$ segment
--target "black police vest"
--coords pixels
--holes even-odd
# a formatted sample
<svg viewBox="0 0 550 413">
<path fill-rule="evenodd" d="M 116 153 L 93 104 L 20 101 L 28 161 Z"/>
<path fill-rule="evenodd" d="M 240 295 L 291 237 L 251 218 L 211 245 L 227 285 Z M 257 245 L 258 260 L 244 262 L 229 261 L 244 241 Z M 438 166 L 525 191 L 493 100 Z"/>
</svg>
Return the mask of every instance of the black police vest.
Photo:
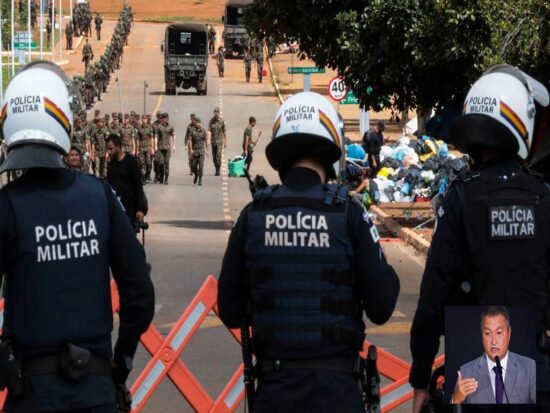
<svg viewBox="0 0 550 413">
<path fill-rule="evenodd" d="M 98 179 L 81 173 L 76 173 L 75 181 L 68 187 L 62 190 L 48 190 L 33 184 L 18 186 L 17 181 L 7 189 L 16 220 L 16 261 L 6 273 L 5 313 L 8 336 L 21 348 L 31 347 L 52 349 L 71 342 L 76 344 L 111 334 L 112 326 L 109 262 L 109 209 L 105 185 Z"/>
<path fill-rule="evenodd" d="M 260 357 L 275 358 L 297 358 L 333 355 L 356 352 L 362 345 L 364 337 L 360 306 L 354 301 L 352 264 L 353 252 L 347 221 L 347 195 L 345 190 L 338 187 L 319 184 L 306 192 L 296 192 L 287 187 L 270 187 L 259 194 L 248 213 L 246 228 L 245 254 L 250 292 L 251 321 L 255 351 Z"/>
<path fill-rule="evenodd" d="M 540 177 L 523 169 L 520 173 L 505 179 L 482 173 L 466 178 L 462 184 L 464 197 L 463 205 L 473 290 L 477 303 L 486 305 L 519 304 L 525 305 L 543 302 L 548 294 L 548 277 L 550 273 L 550 192 Z"/>
</svg>

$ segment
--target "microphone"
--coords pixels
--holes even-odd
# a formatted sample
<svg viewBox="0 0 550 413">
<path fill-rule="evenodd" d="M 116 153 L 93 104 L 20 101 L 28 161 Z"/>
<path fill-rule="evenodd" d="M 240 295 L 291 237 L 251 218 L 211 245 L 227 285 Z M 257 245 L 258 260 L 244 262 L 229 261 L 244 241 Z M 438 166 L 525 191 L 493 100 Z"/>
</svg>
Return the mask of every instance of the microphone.
<svg viewBox="0 0 550 413">
<path fill-rule="evenodd" d="M 501 365 L 499 356 L 495 356 L 495 360 L 497 368 L 497 373 L 501 378 L 503 384 L 503 388 L 506 399 L 507 404 L 509 404 L 509 402 L 506 390 L 504 383 L 504 379 L 502 373 L 503 370 Z"/>
</svg>

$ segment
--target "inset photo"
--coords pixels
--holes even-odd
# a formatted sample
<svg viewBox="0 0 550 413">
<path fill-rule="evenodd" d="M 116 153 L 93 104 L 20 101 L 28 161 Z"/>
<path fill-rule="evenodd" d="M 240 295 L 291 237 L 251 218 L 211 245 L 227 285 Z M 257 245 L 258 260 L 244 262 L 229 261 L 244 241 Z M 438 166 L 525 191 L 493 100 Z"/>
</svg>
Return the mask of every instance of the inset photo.
<svg viewBox="0 0 550 413">
<path fill-rule="evenodd" d="M 445 313 L 445 395 L 447 403 L 460 404 L 536 404 L 536 365 L 535 361 L 536 347 L 536 314 L 532 308 L 516 306 L 447 306 Z"/>
</svg>

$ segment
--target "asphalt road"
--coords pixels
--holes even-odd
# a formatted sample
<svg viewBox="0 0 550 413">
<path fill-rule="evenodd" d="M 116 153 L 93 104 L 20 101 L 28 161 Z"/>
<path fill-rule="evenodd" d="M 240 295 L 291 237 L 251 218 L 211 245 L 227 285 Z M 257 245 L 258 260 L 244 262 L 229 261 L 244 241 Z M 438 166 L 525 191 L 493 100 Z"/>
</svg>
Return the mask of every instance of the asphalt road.
<svg viewBox="0 0 550 413">
<path fill-rule="evenodd" d="M 152 265 L 152 276 L 156 289 L 157 310 L 154 323 L 163 335 L 167 335 L 209 274 L 218 276 L 230 228 L 240 211 L 250 198 L 245 178 L 227 178 L 227 159 L 240 154 L 243 132 L 250 115 L 258 119 L 257 131 L 263 131 L 252 168 L 253 172 L 264 174 L 270 183 L 277 183 L 277 176 L 269 167 L 264 152 L 278 105 L 271 82 L 245 84 L 242 60 L 226 61 L 226 78 L 218 79 L 215 61 L 210 58 L 207 96 L 197 96 L 193 90 L 180 90 L 177 96 L 163 95 L 163 60 L 159 46 L 163 38 L 165 25 L 136 23 L 124 55 L 123 67 L 115 74 L 120 82 L 111 82 L 108 92 L 97 106 L 103 113 L 119 111 L 122 103 L 124 113 L 133 110 L 143 114 L 145 100 L 147 112 L 159 110 L 169 113 L 171 122 L 176 132 L 176 153 L 172 155 L 169 185 L 148 184 L 145 188 L 151 208 L 147 217 L 150 227 L 146 234 L 146 248 L 148 260 Z M 401 242 L 383 243 L 386 254 L 400 276 L 402 286 L 401 294 L 395 314 L 385 326 L 368 325 L 368 338 L 377 345 L 410 362 L 409 331 L 417 301 L 420 281 L 425 258 Z M 240 364 L 240 348 L 215 316 L 209 316 L 182 355 L 182 359 L 214 400 Z M 228 130 L 228 146 L 225 151 L 222 177 L 215 177 L 211 154 L 205 161 L 205 174 L 202 187 L 193 186 L 183 142 L 190 112 L 202 117 L 203 124 L 207 125 L 215 107 L 220 107 Z M 168 379 L 164 379 L 142 412 L 186 412 L 192 410 Z M 132 382 L 151 357 L 140 347 L 130 381 Z M 397 411 L 408 411 L 411 407 L 403 407 Z M 149 85 L 144 96 L 144 81 Z"/>
</svg>

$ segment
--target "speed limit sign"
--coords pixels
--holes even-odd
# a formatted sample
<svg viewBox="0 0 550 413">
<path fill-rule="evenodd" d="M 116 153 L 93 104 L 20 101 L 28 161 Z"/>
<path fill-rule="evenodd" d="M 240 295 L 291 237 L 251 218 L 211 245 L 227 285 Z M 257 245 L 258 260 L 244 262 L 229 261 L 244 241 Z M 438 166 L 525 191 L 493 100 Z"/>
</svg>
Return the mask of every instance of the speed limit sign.
<svg viewBox="0 0 550 413">
<path fill-rule="evenodd" d="M 343 77 L 337 76 L 332 79 L 329 83 L 328 88 L 328 92 L 331 99 L 337 102 L 342 101 L 346 96 L 348 92 L 348 88 L 345 82 Z"/>
</svg>

